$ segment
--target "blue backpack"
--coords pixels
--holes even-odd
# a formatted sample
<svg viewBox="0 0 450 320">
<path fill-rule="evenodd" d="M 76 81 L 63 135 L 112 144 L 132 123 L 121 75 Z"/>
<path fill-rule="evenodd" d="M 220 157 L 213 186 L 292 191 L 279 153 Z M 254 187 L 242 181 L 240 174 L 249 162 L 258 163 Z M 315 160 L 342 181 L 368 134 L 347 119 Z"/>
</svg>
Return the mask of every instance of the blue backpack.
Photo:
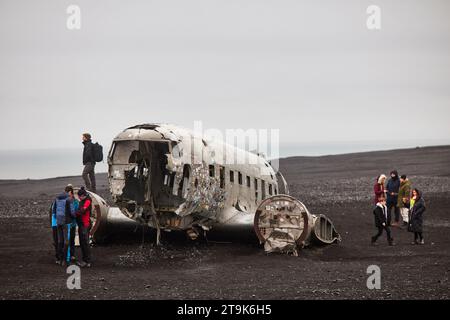
<svg viewBox="0 0 450 320">
<path fill-rule="evenodd" d="M 56 199 L 56 209 L 55 207 L 56 215 L 56 222 L 58 226 L 60 226 L 66 224 L 66 205 L 67 199 Z"/>
</svg>

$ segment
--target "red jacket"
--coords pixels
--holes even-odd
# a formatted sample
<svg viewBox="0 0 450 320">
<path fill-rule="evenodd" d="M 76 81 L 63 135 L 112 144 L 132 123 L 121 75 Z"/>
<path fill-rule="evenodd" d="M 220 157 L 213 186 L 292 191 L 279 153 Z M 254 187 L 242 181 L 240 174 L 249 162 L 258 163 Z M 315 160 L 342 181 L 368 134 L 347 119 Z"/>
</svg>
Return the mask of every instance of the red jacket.
<svg viewBox="0 0 450 320">
<path fill-rule="evenodd" d="M 376 205 L 380 196 L 384 196 L 384 187 L 381 183 L 380 185 L 378 182 L 374 185 L 374 195 L 375 193 L 374 204 Z"/>
<path fill-rule="evenodd" d="M 92 206 L 92 202 L 90 198 L 86 198 L 86 199 L 80 201 L 79 205 L 79 209 L 77 215 L 79 225 L 80 224 L 87 229 L 90 225 L 90 218 Z"/>
</svg>

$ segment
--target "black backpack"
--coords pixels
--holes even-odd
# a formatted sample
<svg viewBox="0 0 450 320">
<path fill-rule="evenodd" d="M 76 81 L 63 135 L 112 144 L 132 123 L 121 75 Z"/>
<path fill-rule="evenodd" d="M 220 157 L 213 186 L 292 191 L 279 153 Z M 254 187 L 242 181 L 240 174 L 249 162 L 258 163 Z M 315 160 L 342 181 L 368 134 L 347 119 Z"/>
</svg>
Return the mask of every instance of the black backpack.
<svg viewBox="0 0 450 320">
<path fill-rule="evenodd" d="M 103 148 L 97 141 L 94 145 L 93 143 L 93 152 L 94 160 L 97 162 L 102 162 L 103 160 Z"/>
</svg>

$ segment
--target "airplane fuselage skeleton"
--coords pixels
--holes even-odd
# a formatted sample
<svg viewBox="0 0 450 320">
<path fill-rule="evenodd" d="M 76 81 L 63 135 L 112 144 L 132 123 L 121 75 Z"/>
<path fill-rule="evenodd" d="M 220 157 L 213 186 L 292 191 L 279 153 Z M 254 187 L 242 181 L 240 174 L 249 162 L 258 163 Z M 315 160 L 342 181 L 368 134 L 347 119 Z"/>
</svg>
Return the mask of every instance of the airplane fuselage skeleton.
<svg viewBox="0 0 450 320">
<path fill-rule="evenodd" d="M 311 215 L 303 205 L 295 199 L 286 195 L 288 191 L 286 183 L 280 172 L 275 171 L 265 158 L 219 141 L 206 140 L 202 137 L 196 136 L 190 131 L 173 125 L 163 124 L 144 124 L 128 128 L 115 137 L 108 155 L 108 175 L 110 190 L 114 203 L 123 214 L 130 219 L 158 230 L 157 242 L 159 239 L 159 231 L 184 230 L 194 240 L 199 234 L 219 226 L 239 227 L 246 226 L 254 230 L 267 252 L 278 251 L 295 251 L 297 246 L 306 246 L 313 238 L 322 243 L 330 243 L 340 239 L 330 220 L 323 216 L 318 217 Z"/>
</svg>

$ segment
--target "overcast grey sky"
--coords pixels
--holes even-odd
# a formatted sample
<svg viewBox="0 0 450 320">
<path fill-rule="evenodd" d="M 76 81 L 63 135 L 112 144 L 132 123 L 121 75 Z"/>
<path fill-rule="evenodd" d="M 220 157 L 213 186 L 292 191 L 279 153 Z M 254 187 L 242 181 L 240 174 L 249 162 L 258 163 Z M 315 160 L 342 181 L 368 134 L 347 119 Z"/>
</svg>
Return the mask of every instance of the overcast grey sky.
<svg viewBox="0 0 450 320">
<path fill-rule="evenodd" d="M 205 128 L 280 128 L 281 145 L 291 145 L 313 142 L 330 142 L 426 139 L 431 143 L 450 138 L 450 1 L 368 1 L 230 0 L 152 1 L 70 0 L 38 1 L 0 0 L 0 149 L 80 147 L 80 132 L 91 131 L 96 139 L 107 145 L 116 133 L 130 125 L 146 122 L 169 122 L 192 128 L 194 120 L 202 120 Z M 81 30 L 70 31 L 66 27 L 66 7 L 75 3 L 81 7 Z M 367 8 L 371 3 L 381 7 L 381 30 L 371 31 L 366 28 Z"/>
</svg>

